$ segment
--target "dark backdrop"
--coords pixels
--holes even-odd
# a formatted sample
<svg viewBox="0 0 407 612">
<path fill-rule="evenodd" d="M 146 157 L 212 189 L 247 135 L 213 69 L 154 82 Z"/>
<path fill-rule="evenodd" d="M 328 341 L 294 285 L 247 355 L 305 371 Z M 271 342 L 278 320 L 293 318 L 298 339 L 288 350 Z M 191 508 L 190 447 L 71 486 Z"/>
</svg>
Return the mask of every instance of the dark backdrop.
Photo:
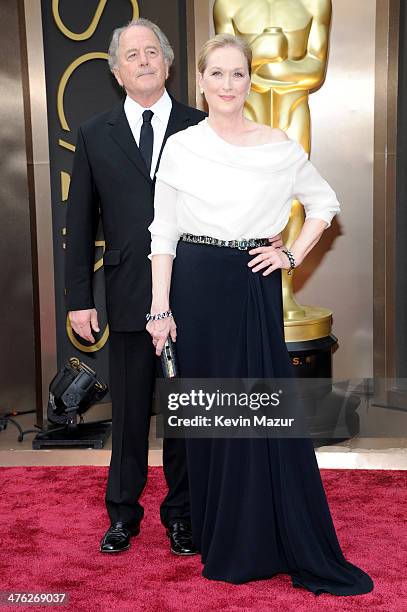
<svg viewBox="0 0 407 612">
<path fill-rule="evenodd" d="M 67 124 L 65 128 L 58 111 L 58 88 L 65 72 L 75 60 L 89 53 L 107 53 L 112 31 L 128 22 L 134 15 L 134 8 L 138 6 L 140 16 L 156 22 L 167 35 L 174 49 L 175 60 L 167 86 L 173 95 L 181 101 L 187 103 L 187 71 L 186 14 L 185 0 L 118 0 L 108 0 L 94 33 L 90 37 L 82 36 L 82 40 L 74 40 L 74 34 L 86 32 L 97 10 L 100 0 L 59 0 L 59 16 L 63 24 L 70 32 L 65 32 L 53 14 L 52 0 L 42 0 L 42 11 L 49 131 L 54 254 L 58 368 L 69 356 L 77 356 L 96 369 L 99 375 L 108 382 L 108 362 L 106 316 L 105 312 L 103 268 L 101 258 L 103 254 L 103 237 L 99 229 L 95 259 L 99 267 L 94 276 L 96 304 L 100 317 L 101 333 L 96 335 L 96 350 L 90 350 L 91 346 L 79 338 L 70 339 L 66 324 L 66 315 L 64 299 L 64 261 L 66 201 L 77 131 L 78 126 L 91 116 L 109 109 L 124 97 L 110 72 L 105 59 L 95 58 L 80 64 L 72 73 L 66 85 L 63 101 L 63 109 Z"/>
</svg>

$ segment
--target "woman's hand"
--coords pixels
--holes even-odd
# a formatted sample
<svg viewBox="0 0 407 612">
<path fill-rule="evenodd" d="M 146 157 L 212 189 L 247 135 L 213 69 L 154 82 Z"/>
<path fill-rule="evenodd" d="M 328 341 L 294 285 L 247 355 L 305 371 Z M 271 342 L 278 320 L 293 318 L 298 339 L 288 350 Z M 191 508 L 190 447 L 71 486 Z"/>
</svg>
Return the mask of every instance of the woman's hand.
<svg viewBox="0 0 407 612">
<path fill-rule="evenodd" d="M 248 264 L 254 273 L 263 270 L 263 276 L 271 274 L 275 270 L 281 268 L 281 269 L 290 270 L 291 265 L 287 255 L 279 248 L 276 248 L 272 246 L 265 246 L 252 249 L 249 252 L 250 255 L 256 255 Z"/>
<path fill-rule="evenodd" d="M 168 336 L 169 334 L 174 342 L 176 341 L 176 325 L 172 316 L 167 318 L 158 320 L 157 321 L 151 320 L 147 323 L 146 328 L 148 332 L 152 337 L 152 341 L 154 346 L 156 350 L 156 355 L 160 356 Z"/>
<path fill-rule="evenodd" d="M 276 235 L 276 236 L 268 238 L 269 241 L 271 246 L 272 246 L 275 248 L 281 248 L 284 244 L 282 238 L 282 234 L 280 233 Z"/>
</svg>

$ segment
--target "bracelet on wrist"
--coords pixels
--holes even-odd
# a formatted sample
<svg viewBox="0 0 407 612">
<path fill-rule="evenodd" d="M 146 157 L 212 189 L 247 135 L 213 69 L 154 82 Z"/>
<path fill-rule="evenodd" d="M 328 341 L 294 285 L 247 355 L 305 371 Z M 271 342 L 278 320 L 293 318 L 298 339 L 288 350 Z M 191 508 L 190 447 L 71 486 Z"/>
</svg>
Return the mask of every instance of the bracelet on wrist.
<svg viewBox="0 0 407 612">
<path fill-rule="evenodd" d="M 290 268 L 287 272 L 288 275 L 290 275 L 292 271 L 296 266 L 296 262 L 294 257 L 291 251 L 286 247 L 284 248 L 282 248 L 282 252 L 284 252 L 287 256 L 289 260 L 290 264 Z"/>
<path fill-rule="evenodd" d="M 146 314 L 146 318 L 147 322 L 152 321 L 161 320 L 167 318 L 169 318 L 173 316 L 171 310 L 166 311 L 154 314 L 148 313 Z"/>
</svg>

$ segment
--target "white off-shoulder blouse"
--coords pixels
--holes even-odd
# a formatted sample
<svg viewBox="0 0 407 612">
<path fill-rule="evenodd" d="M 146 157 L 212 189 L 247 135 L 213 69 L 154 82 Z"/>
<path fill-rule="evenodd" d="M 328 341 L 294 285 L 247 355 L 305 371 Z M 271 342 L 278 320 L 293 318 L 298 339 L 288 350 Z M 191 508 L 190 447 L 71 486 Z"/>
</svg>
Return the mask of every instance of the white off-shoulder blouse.
<svg viewBox="0 0 407 612">
<path fill-rule="evenodd" d="M 305 151 L 299 143 L 291 139 L 262 145 L 240 146 L 229 143 L 216 134 L 206 118 L 199 123 L 169 137 L 164 148 L 156 178 L 154 205 L 154 219 L 149 228 L 151 235 L 151 251 L 149 258 L 156 254 L 170 254 L 175 257 L 178 240 L 182 233 L 209 236 L 224 240 L 271 237 L 282 231 L 288 223 L 293 199 L 298 199 L 304 207 L 306 218 L 322 219 L 330 226 L 332 220 L 341 208 L 334 191 L 309 160 Z"/>
</svg>

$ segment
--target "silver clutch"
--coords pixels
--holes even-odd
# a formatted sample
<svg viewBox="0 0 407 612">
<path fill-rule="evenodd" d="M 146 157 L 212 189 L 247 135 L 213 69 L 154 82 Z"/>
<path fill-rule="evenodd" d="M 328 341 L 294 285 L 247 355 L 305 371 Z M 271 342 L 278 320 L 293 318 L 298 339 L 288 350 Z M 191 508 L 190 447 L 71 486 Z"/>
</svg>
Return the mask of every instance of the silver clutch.
<svg viewBox="0 0 407 612">
<path fill-rule="evenodd" d="M 179 375 L 177 359 L 175 345 L 170 336 L 169 335 L 162 350 L 161 357 L 161 362 L 163 373 L 164 378 L 173 378 Z"/>
</svg>

